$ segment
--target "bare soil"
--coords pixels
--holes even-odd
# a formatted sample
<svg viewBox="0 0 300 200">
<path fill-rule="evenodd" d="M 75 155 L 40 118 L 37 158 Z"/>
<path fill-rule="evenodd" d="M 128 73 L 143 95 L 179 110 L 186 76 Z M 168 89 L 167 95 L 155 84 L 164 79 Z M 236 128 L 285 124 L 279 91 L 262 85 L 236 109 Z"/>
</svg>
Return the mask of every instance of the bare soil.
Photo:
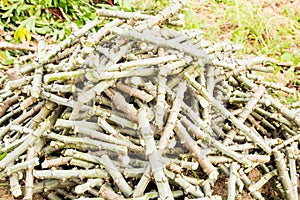
<svg viewBox="0 0 300 200">
<path fill-rule="evenodd" d="M 0 200 L 13 200 L 14 198 L 11 194 L 9 188 L 9 186 L 0 186 Z"/>
</svg>

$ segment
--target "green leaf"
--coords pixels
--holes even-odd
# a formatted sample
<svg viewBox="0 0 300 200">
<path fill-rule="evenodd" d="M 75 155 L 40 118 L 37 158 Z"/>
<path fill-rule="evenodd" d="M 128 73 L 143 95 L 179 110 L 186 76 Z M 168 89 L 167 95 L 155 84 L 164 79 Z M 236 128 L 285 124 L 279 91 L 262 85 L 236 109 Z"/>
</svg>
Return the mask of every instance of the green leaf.
<svg viewBox="0 0 300 200">
<path fill-rule="evenodd" d="M 6 52 L 5 51 L 1 51 L 0 49 L 0 63 L 3 63 L 7 57 Z"/>
<path fill-rule="evenodd" d="M 14 39 L 17 41 L 22 41 L 26 39 L 28 41 L 32 40 L 31 39 L 30 32 L 25 27 L 19 26 L 15 32 L 14 35 Z"/>
<path fill-rule="evenodd" d="M 36 7 L 37 6 L 31 5 L 23 5 L 19 7 L 20 12 L 21 11 L 25 11 L 30 10 Z"/>
<path fill-rule="evenodd" d="M 4 152 L 0 154 L 0 160 L 1 160 L 6 157 L 7 153 L 8 152 Z"/>
<path fill-rule="evenodd" d="M 82 27 L 84 25 L 84 21 L 81 19 L 77 20 L 75 22 L 78 27 Z"/>
<path fill-rule="evenodd" d="M 300 60 L 300 55 L 296 53 L 294 56 L 293 65 L 296 66 L 299 64 Z"/>
<path fill-rule="evenodd" d="M 59 7 L 62 8 L 66 13 L 68 11 L 67 2 L 66 0 L 60 0 L 59 3 Z"/>
<path fill-rule="evenodd" d="M 41 28 L 36 28 L 36 33 L 44 35 L 44 34 L 49 33 L 53 30 L 52 29 L 46 26 Z"/>
<path fill-rule="evenodd" d="M 7 51 L 0 51 L 0 63 L 3 65 L 10 65 L 14 63 L 14 57 L 10 56 L 10 53 Z"/>
<path fill-rule="evenodd" d="M 38 17 L 34 16 L 32 16 L 22 22 L 20 25 L 22 27 L 24 27 L 24 25 L 29 32 L 31 31 L 35 33 L 35 28 L 36 18 Z"/>
<path fill-rule="evenodd" d="M 67 12 L 64 12 L 63 8 L 60 8 L 60 10 L 63 16 L 66 21 L 72 21 L 66 13 Z"/>
<path fill-rule="evenodd" d="M 293 55 L 290 53 L 286 52 L 282 54 L 280 58 L 281 61 L 284 62 L 293 61 Z"/>
<path fill-rule="evenodd" d="M 6 24 L 10 22 L 11 16 L 13 16 L 13 14 L 12 14 L 15 9 L 17 8 L 18 4 L 12 4 L 12 5 L 7 7 L 9 8 L 8 11 L 3 14 L 1 18 L 7 18 Z"/>
<path fill-rule="evenodd" d="M 52 0 L 45 0 L 45 2 L 44 2 L 46 7 L 48 8 L 54 6 L 52 4 Z M 58 3 L 56 2 L 58 1 L 54 1 L 54 4 Z M 55 8 L 57 5 L 54 5 Z"/>
<path fill-rule="evenodd" d="M 196 172 L 197 171 L 191 170 L 193 174 L 196 179 L 199 179 L 199 177 Z"/>
<path fill-rule="evenodd" d="M 204 139 L 207 144 L 211 144 L 209 143 L 211 142 L 209 137 L 205 137 L 205 139 Z"/>
<path fill-rule="evenodd" d="M 59 32 L 59 37 L 58 35 L 59 39 L 59 40 L 63 40 L 65 37 L 65 33 L 64 29 Z"/>
<path fill-rule="evenodd" d="M 296 102 L 297 100 L 292 97 L 288 97 L 286 98 L 287 102 L 291 104 Z"/>
<path fill-rule="evenodd" d="M 9 6 L 11 4 L 6 0 L 1 0 L 1 7 Z"/>
<path fill-rule="evenodd" d="M 10 65 L 14 64 L 14 61 L 15 59 L 11 57 L 7 58 L 3 63 L 3 65 Z"/>
<path fill-rule="evenodd" d="M 275 69 L 274 74 L 276 74 L 280 72 L 282 69 L 283 71 L 283 68 L 279 66 L 275 66 L 274 69 Z"/>
<path fill-rule="evenodd" d="M 126 10 L 131 10 L 131 7 L 130 0 L 124 0 L 123 3 L 122 7 Z"/>
</svg>

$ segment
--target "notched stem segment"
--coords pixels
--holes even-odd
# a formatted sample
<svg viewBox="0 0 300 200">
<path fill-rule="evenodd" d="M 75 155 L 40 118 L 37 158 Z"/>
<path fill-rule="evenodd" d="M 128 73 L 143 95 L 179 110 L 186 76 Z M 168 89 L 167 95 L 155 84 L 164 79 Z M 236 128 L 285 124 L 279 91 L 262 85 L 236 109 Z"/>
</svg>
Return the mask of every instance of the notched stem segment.
<svg viewBox="0 0 300 200">
<path fill-rule="evenodd" d="M 212 181 L 216 181 L 218 177 L 219 173 L 216 167 L 214 167 L 210 161 L 206 156 L 207 155 L 201 155 L 202 150 L 201 149 L 197 144 L 191 137 L 188 133 L 184 126 L 182 125 L 180 121 L 177 121 L 176 125 L 175 126 L 175 131 L 182 143 L 188 148 L 191 153 L 196 159 L 199 163 L 203 170 L 209 177 Z"/>
<path fill-rule="evenodd" d="M 146 151 L 146 155 L 148 155 L 151 167 L 151 170 L 153 174 L 158 190 L 160 198 L 165 199 L 174 199 L 170 188 L 168 180 L 164 174 L 164 170 L 162 158 L 155 144 L 154 135 L 153 131 L 150 126 L 149 121 L 149 112 L 147 112 L 147 108 L 143 108 L 138 111 L 138 117 L 139 131 L 143 138 L 145 143 Z"/>
</svg>

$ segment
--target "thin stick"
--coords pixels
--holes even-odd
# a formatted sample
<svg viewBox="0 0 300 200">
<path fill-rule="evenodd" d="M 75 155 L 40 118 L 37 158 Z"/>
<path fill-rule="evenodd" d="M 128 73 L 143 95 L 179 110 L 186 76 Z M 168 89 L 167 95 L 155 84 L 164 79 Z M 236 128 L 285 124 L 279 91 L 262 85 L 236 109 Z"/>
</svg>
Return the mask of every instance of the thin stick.
<svg viewBox="0 0 300 200">
<path fill-rule="evenodd" d="M 209 177 L 212 181 L 216 181 L 218 177 L 219 174 L 217 168 L 214 167 L 206 156 L 207 155 L 201 155 L 201 151 L 202 152 L 200 148 L 197 144 L 190 136 L 185 128 L 181 123 L 182 122 L 178 121 L 175 126 L 175 131 L 183 144 L 188 148 L 191 153 L 196 159 L 199 163 L 203 170 Z"/>
<path fill-rule="evenodd" d="M 279 151 L 273 151 L 273 155 L 274 155 L 277 168 L 279 176 L 280 179 L 285 193 L 286 197 L 288 200 L 292 200 L 296 199 L 291 180 L 289 176 L 285 161 L 285 160 L 281 152 Z"/>
<path fill-rule="evenodd" d="M 231 200 L 235 200 L 236 192 L 236 183 L 237 173 L 238 175 L 237 171 L 239 167 L 237 163 L 238 162 L 232 162 L 230 166 L 230 171 L 228 187 L 228 198 L 226 199 Z"/>
<path fill-rule="evenodd" d="M 9 107 L 18 101 L 19 97 L 16 93 L 15 95 L 11 97 L 6 99 L 5 101 L 1 103 L 0 108 L 0 117 L 2 117 L 5 113 Z"/>
<path fill-rule="evenodd" d="M 175 126 L 176 120 L 177 122 L 177 117 L 180 111 L 181 106 L 181 102 L 183 101 L 185 90 L 186 92 L 186 84 L 184 83 L 180 83 L 177 88 L 176 96 L 171 109 L 170 112 L 166 125 L 163 131 L 157 147 L 160 150 L 164 150 L 168 145 L 170 137 L 173 135 L 173 130 Z"/>
<path fill-rule="evenodd" d="M 33 195 L 34 182 L 33 173 L 32 174 L 34 166 L 28 166 L 27 170 L 26 171 L 25 185 L 25 189 L 24 200 L 31 200 Z M 27 160 L 34 158 L 35 154 L 35 152 L 34 147 L 30 147 L 27 151 Z M 38 163 L 40 162 L 37 159 Z"/>
<path fill-rule="evenodd" d="M 129 185 L 124 178 L 120 172 L 112 162 L 108 156 L 107 155 L 103 155 L 101 158 L 103 162 L 104 166 L 106 170 L 110 175 L 121 191 L 126 197 L 129 197 L 133 192 L 132 188 Z"/>
<path fill-rule="evenodd" d="M 36 47 L 33 47 L 22 44 L 13 44 L 5 41 L 1 41 L 0 44 L 0 49 L 7 50 L 18 50 L 33 51 L 33 52 L 36 51 Z"/>
<path fill-rule="evenodd" d="M 75 170 L 33 170 L 33 176 L 39 179 L 61 179 L 80 178 L 107 178 L 108 175 L 106 171 L 102 169 L 97 169 L 83 170 L 79 170 L 73 169 Z"/>
<path fill-rule="evenodd" d="M 145 142 L 146 150 L 146 155 L 148 155 L 152 170 L 153 174 L 159 193 L 160 198 L 165 199 L 173 199 L 173 196 L 167 179 L 164 173 L 163 169 L 162 158 L 159 152 L 156 147 L 155 142 L 153 135 L 153 131 L 150 126 L 149 121 L 149 115 L 148 117 L 146 108 L 143 108 L 138 111 L 138 116 L 139 130 Z"/>
</svg>

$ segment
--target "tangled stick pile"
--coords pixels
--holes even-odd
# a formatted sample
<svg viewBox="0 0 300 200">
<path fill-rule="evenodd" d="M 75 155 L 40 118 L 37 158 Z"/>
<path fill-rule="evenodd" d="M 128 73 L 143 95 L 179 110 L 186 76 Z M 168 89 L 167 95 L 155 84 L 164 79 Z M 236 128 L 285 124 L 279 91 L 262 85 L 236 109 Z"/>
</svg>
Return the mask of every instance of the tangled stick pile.
<svg viewBox="0 0 300 200">
<path fill-rule="evenodd" d="M 283 198 L 294 200 L 298 197 L 297 186 L 299 169 L 295 165 L 299 162 L 300 114 L 296 106 L 287 107 L 271 96 L 276 91 L 291 95 L 298 95 L 296 91 L 264 80 L 265 75 L 273 72 L 272 68 L 265 66 L 265 57 L 256 57 L 246 56 L 240 59 L 235 53 L 242 47 L 226 42 L 213 44 L 201 38 L 201 30 L 177 31 L 160 27 L 164 23 L 171 23 L 169 19 L 179 13 L 187 2 L 183 0 L 173 2 L 156 16 L 105 10 L 98 10 L 99 19 L 89 23 L 62 42 L 49 48 L 43 40 L 39 41 L 36 62 L 18 70 L 21 77 L 16 80 L 1 79 L 4 86 L 0 92 L 0 128 L 1 145 L 0 178 L 9 180 L 13 196 L 31 200 L 34 193 L 41 193 L 45 198 L 55 199 L 222 199 L 213 188 L 221 173 L 228 175 L 228 199 L 236 199 L 244 190 L 256 199 L 265 199 L 260 189 L 268 182 L 273 183 L 274 191 Z M 263 175 L 260 180 L 253 182 L 248 175 L 253 169 L 259 169 Z M 107 22 L 96 32 L 90 31 L 102 22 Z"/>
</svg>

